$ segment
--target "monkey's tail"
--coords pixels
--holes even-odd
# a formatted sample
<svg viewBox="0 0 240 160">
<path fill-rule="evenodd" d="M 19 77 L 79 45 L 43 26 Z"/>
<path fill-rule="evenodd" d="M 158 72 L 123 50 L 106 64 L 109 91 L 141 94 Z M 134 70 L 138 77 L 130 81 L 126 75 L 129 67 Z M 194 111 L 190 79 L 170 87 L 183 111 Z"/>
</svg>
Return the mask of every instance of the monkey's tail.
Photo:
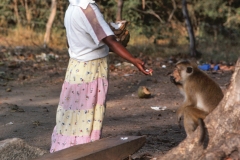
<svg viewBox="0 0 240 160">
<path fill-rule="evenodd" d="M 200 129 L 200 135 L 199 144 L 202 145 L 204 141 L 206 133 L 205 126 L 205 124 L 202 118 L 198 118 L 198 122 Z"/>
</svg>

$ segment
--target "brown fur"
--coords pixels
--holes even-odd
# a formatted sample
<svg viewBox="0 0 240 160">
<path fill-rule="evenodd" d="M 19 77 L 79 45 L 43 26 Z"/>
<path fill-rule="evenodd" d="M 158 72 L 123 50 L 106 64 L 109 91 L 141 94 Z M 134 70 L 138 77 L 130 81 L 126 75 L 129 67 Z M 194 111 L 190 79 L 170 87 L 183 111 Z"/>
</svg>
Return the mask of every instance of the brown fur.
<svg viewBox="0 0 240 160">
<path fill-rule="evenodd" d="M 215 109 L 223 97 L 223 93 L 221 89 L 216 82 L 211 79 L 208 75 L 199 69 L 197 65 L 192 62 L 184 60 L 186 61 L 179 61 L 176 65 L 171 77 L 171 81 L 177 86 L 184 97 L 184 101 L 177 111 L 178 118 L 179 122 L 182 116 L 184 119 L 184 127 L 186 132 L 188 136 L 196 129 L 199 124 L 199 121 L 201 121 L 214 109 Z M 202 137 L 206 134 L 201 132 L 201 136 Z M 201 137 L 201 142 L 204 138 L 202 138 Z M 204 132 L 204 128 L 201 129 Z"/>
</svg>

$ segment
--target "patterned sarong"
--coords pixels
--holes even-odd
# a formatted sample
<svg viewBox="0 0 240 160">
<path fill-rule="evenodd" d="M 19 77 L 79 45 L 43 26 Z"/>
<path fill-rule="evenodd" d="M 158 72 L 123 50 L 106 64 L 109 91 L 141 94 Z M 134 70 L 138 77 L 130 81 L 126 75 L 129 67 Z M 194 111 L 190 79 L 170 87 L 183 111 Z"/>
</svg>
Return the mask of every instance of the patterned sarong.
<svg viewBox="0 0 240 160">
<path fill-rule="evenodd" d="M 56 118 L 56 127 L 55 125 L 52 135 L 51 146 L 50 153 L 60 150 L 76 145 L 91 142 L 100 139 L 101 131 L 102 127 L 102 123 L 105 111 L 105 103 L 108 86 L 108 58 L 106 57 L 104 58 L 98 59 L 86 62 L 80 62 L 75 59 L 70 59 L 68 67 L 60 96 L 59 104 L 57 109 Z"/>
</svg>

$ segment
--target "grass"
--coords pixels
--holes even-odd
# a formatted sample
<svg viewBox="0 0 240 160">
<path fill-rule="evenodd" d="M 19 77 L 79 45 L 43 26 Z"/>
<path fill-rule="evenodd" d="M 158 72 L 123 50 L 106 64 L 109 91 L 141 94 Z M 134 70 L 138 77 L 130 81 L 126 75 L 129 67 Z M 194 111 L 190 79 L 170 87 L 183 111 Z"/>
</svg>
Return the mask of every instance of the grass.
<svg viewBox="0 0 240 160">
<path fill-rule="evenodd" d="M 160 40 L 155 43 L 153 38 L 149 38 L 149 39 L 142 35 L 137 35 L 131 34 L 130 42 L 128 44 L 127 49 L 134 55 L 139 55 L 140 53 L 148 56 L 157 57 L 168 57 L 172 55 L 175 55 L 179 53 L 183 54 L 188 55 L 189 51 L 189 45 L 187 39 L 184 37 L 176 37 L 169 40 L 169 39 Z M 221 61 L 225 61 L 228 63 L 234 63 L 240 55 L 240 42 L 232 41 L 228 39 L 220 38 L 215 42 L 212 37 L 209 36 L 197 41 L 197 50 L 202 53 L 202 61 L 207 62 L 211 60 L 217 62 Z M 17 46 L 31 47 L 42 48 L 43 46 L 43 42 L 44 32 L 34 32 L 33 30 L 21 27 L 23 28 L 19 28 L 11 30 L 10 29 L 5 32 L 1 32 L 5 34 L 0 35 L 0 46 L 4 46 L 6 47 L 13 48 Z M 65 30 L 53 30 L 50 42 L 48 47 L 57 50 L 66 50 L 66 43 Z"/>
<path fill-rule="evenodd" d="M 41 48 L 43 47 L 44 33 L 45 32 L 36 32 L 31 29 L 29 29 L 22 27 L 21 27 L 11 30 L 10 29 L 6 32 L 0 36 L 0 46 L 3 46 L 13 48 L 17 46 L 34 47 Z M 54 31 L 53 29 L 52 33 L 52 37 L 51 35 L 49 46 L 47 47 L 59 50 L 66 48 L 66 42 L 65 31 Z"/>
</svg>

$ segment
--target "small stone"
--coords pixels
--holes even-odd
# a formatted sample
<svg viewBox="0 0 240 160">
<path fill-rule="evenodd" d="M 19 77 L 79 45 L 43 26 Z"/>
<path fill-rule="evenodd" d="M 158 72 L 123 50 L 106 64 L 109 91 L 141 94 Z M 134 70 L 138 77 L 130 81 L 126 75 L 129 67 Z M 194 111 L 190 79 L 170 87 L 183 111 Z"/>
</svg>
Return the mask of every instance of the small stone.
<svg viewBox="0 0 240 160">
<path fill-rule="evenodd" d="M 6 91 L 7 92 L 11 92 L 11 88 L 7 88 Z"/>
</svg>

